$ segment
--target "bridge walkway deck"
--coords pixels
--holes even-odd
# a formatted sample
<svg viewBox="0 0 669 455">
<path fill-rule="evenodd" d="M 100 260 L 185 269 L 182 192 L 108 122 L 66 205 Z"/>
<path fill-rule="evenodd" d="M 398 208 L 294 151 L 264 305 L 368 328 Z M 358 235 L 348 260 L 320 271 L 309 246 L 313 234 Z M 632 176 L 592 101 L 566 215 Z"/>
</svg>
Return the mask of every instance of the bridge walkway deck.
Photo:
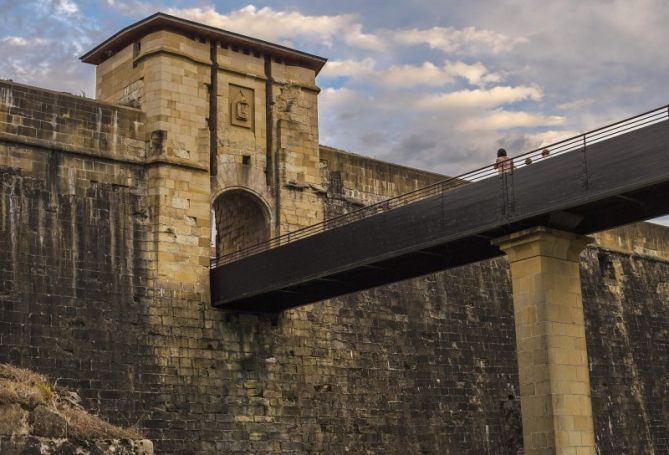
<svg viewBox="0 0 669 455">
<path fill-rule="evenodd" d="M 293 307 L 502 255 L 498 248 L 491 245 L 489 240 L 520 230 L 540 225 L 585 234 L 669 214 L 669 123 L 665 107 L 551 146 L 551 156 L 541 160 L 540 149 L 516 158 L 517 167 L 511 172 L 499 173 L 491 167 L 445 182 L 416 200 L 389 210 L 368 210 L 368 216 L 348 217 L 348 223 L 322 224 L 318 233 L 302 237 L 295 232 L 296 240 L 273 247 L 271 243 L 218 264 L 211 271 L 212 305 L 223 309 L 274 313 Z M 526 156 L 532 155 L 536 162 L 523 166 Z M 627 128 L 632 119 L 637 123 Z"/>
</svg>

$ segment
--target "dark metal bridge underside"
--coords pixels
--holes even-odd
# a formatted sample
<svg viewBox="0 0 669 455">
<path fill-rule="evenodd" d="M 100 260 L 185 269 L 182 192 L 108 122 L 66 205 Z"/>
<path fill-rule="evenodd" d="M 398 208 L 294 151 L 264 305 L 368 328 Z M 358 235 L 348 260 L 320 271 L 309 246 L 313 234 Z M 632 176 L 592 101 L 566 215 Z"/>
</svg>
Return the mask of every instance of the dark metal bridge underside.
<svg viewBox="0 0 669 455">
<path fill-rule="evenodd" d="M 507 234 L 535 226 L 544 226 L 585 234 L 656 217 L 669 213 L 669 121 L 664 121 L 586 146 L 588 151 L 572 151 L 534 164 L 445 191 L 440 194 L 216 267 L 211 270 L 211 303 L 218 308 L 241 311 L 275 313 L 290 308 L 499 256 L 503 253 L 489 241 Z"/>
</svg>

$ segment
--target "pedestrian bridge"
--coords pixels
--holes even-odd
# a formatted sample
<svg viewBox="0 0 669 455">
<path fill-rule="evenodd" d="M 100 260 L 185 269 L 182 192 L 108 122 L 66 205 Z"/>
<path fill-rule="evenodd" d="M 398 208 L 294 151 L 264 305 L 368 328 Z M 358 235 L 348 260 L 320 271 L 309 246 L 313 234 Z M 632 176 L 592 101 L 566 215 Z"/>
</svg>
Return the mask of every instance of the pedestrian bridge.
<svg viewBox="0 0 669 455">
<path fill-rule="evenodd" d="M 544 226 L 581 234 L 586 234 L 669 214 L 669 106 L 661 108 L 513 157 L 514 169 L 501 174 L 491 165 L 439 183 L 273 239 L 216 259 L 210 272 L 212 305 L 221 309 L 265 313 L 275 313 L 290 308 L 502 255 L 501 251 L 490 243 L 492 239 L 535 226 Z"/>
</svg>

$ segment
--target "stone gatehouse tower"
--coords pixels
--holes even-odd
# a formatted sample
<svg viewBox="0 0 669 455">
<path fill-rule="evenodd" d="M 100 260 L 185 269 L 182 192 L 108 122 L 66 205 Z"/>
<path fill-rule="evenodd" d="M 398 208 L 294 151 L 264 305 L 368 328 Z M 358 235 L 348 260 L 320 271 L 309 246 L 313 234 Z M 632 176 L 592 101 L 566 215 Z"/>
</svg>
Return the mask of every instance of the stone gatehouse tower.
<svg viewBox="0 0 669 455">
<path fill-rule="evenodd" d="M 146 114 L 145 130 L 151 141 L 147 157 L 151 203 L 156 215 L 152 227 L 156 248 L 156 270 L 159 278 L 203 284 L 207 279 L 210 221 L 215 224 L 215 249 L 218 255 L 229 253 L 289 231 L 321 221 L 323 217 L 322 205 L 318 198 L 322 192 L 319 159 L 316 75 L 325 63 L 325 59 L 255 39 L 158 13 L 121 31 L 83 56 L 82 61 L 96 65 L 97 100 L 139 108 Z"/>
<path fill-rule="evenodd" d="M 173 455 L 260 454 L 516 455 L 522 445 L 517 361 L 509 267 L 505 259 L 495 259 L 290 310 L 273 317 L 213 310 L 209 301 L 209 268 L 212 220 L 216 225 L 216 248 L 220 254 L 436 182 L 444 176 L 383 162 L 318 144 L 316 75 L 326 60 L 276 45 L 157 13 L 126 28 L 85 55 L 83 61 L 97 66 L 97 101 L 0 79 L 0 361 L 35 370 L 79 391 L 86 408 L 120 425 L 137 425 L 155 444 L 156 453 Z M 601 455 L 668 453 L 669 389 L 661 378 L 669 376 L 669 228 L 642 223 L 604 233 L 580 255 L 580 271 L 596 442 Z"/>
</svg>

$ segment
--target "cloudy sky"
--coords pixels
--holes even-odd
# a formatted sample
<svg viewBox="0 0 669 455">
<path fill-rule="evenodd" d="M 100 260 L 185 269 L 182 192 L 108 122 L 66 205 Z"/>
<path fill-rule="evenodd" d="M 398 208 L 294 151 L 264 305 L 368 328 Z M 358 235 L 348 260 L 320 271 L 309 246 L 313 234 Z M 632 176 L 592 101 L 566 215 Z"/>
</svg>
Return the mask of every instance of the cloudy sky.
<svg viewBox="0 0 669 455">
<path fill-rule="evenodd" d="M 553 3 L 530 0 L 467 1 L 463 0 L 302 0 L 245 2 L 106 0 L 0 0 L 0 77 L 74 93 L 94 94 L 94 68 L 78 62 L 77 57 L 121 28 L 159 10 L 327 57 L 329 62 L 319 77 L 321 143 L 386 160 L 453 175 L 489 163 L 499 145 L 518 153 L 669 103 L 667 44 L 669 40 L 669 0 L 561 0 Z"/>
</svg>

